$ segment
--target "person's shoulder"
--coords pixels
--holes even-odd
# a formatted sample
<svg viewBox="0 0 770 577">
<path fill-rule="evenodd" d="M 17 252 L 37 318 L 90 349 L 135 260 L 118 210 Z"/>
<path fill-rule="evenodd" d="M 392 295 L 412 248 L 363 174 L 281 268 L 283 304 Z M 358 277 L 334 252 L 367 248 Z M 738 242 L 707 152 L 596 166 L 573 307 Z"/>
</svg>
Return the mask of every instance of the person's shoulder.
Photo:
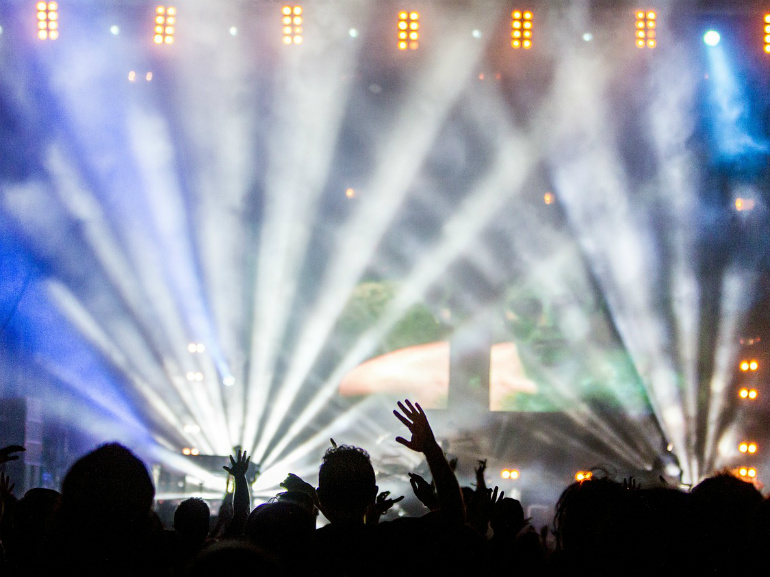
<svg viewBox="0 0 770 577">
<path fill-rule="evenodd" d="M 325 542 L 341 540 L 349 540 L 362 541 L 373 537 L 375 533 L 374 529 L 378 526 L 364 525 L 357 525 L 335 524 L 331 523 L 315 529 L 313 539 L 317 542 Z"/>
<path fill-rule="evenodd" d="M 420 517 L 399 517 L 391 520 L 383 521 L 376 525 L 372 526 L 375 530 L 376 538 L 382 539 L 412 538 L 417 535 L 435 532 L 440 530 L 440 523 L 438 517 L 432 514 L 428 514 Z"/>
</svg>

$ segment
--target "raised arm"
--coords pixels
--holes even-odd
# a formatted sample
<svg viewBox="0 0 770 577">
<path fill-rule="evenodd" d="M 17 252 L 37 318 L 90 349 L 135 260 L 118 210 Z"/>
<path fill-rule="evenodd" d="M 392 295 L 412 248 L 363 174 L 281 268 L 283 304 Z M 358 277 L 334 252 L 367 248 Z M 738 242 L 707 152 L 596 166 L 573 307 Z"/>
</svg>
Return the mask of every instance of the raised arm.
<svg viewBox="0 0 770 577">
<path fill-rule="evenodd" d="M 18 445 L 10 445 L 0 449 L 0 464 L 10 461 L 19 459 L 19 455 L 14 455 L 13 453 L 21 452 L 25 451 L 25 447 Z"/>
<path fill-rule="evenodd" d="M 233 502 L 233 517 L 227 531 L 228 536 L 240 535 L 244 527 L 250 511 L 250 498 L 246 474 L 249 467 L 250 459 L 245 451 L 238 449 L 236 453 L 236 458 L 230 457 L 231 467 L 223 466 L 223 469 L 233 476 L 234 481 Z"/>
<path fill-rule="evenodd" d="M 394 415 L 411 431 L 411 439 L 407 440 L 402 437 L 397 437 L 396 441 L 413 450 L 425 454 L 434 482 L 442 516 L 451 522 L 461 524 L 465 523 L 465 509 L 460 486 L 435 437 L 426 415 L 418 403 L 412 404 L 408 399 L 403 403 L 399 402 L 398 406 L 402 413 L 394 410 Z"/>
</svg>

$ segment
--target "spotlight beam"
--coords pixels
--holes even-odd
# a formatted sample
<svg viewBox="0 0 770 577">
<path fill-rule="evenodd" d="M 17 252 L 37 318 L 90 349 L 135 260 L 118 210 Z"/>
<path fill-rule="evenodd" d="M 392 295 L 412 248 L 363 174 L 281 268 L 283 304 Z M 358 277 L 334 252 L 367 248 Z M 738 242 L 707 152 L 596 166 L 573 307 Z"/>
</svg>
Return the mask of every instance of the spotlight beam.
<svg viewBox="0 0 770 577">
<path fill-rule="evenodd" d="M 349 94 L 349 86 L 351 75 L 345 73 L 355 66 L 357 52 L 337 43 L 329 43 L 303 62 L 294 61 L 289 69 L 281 71 L 281 80 L 275 103 L 276 113 L 271 134 L 270 161 L 266 177 L 266 213 L 260 244 L 251 346 L 249 385 L 246 404 L 247 410 L 242 442 L 251 447 L 257 463 L 263 446 L 274 434 L 285 415 L 291 396 L 280 391 L 272 398 L 273 380 L 284 332 L 294 309 L 297 283 L 309 243 L 319 199 L 331 169 L 334 147 L 327 144 L 337 140 Z M 324 63 L 333 62 L 333 69 Z"/>
<path fill-rule="evenodd" d="M 412 182 L 452 105 L 456 100 L 480 53 L 480 47 L 471 45 L 473 41 L 454 33 L 449 24 L 444 35 L 433 48 L 421 74 L 417 78 L 387 140 L 378 153 L 381 160 L 364 197 L 351 218 L 341 231 L 335 244 L 339 247 L 326 270 L 319 299 L 302 332 L 289 373 L 279 389 L 278 406 L 289 406 L 302 386 L 346 302 L 350 292 L 368 265 L 379 242 L 405 197 Z M 254 450 L 255 458 L 261 462 L 280 421 L 276 417 Z"/>
<path fill-rule="evenodd" d="M 500 136 L 501 142 L 487 180 L 468 196 L 462 207 L 453 216 L 444 228 L 445 233 L 441 241 L 414 266 L 412 275 L 405 280 L 404 287 L 377 325 L 362 336 L 321 390 L 318 398 L 313 400 L 294 422 L 282 439 L 262 460 L 269 464 L 272 460 L 271 455 L 281 453 L 324 406 L 331 393 L 327 388 L 335 387 L 339 379 L 351 368 L 366 358 L 407 309 L 419 299 L 430 285 L 447 266 L 468 248 L 470 242 L 485 226 L 508 197 L 502 190 L 514 191 L 507 194 L 518 194 L 524 178 L 533 164 L 542 152 L 538 134 L 521 134 L 511 127 L 507 127 L 508 133 Z M 584 406 L 583 413 L 572 417 L 577 424 L 585 423 L 586 418 L 595 427 L 603 432 L 605 439 L 614 439 L 610 446 L 617 455 L 637 465 L 649 464 L 650 456 L 645 457 L 622 441 L 602 420 Z M 556 89 L 549 94 L 539 112 L 539 117 L 531 126 L 540 127 L 539 121 L 545 122 L 553 106 L 558 100 L 560 92 Z M 530 157 L 527 150 L 535 150 L 535 155 Z M 495 118 L 507 117 L 502 113 Z"/>
<path fill-rule="evenodd" d="M 728 410 L 731 394 L 730 386 L 733 369 L 737 362 L 738 352 L 736 344 L 739 340 L 743 317 L 743 313 L 741 304 L 755 280 L 739 269 L 735 267 L 727 271 L 722 281 L 722 295 L 720 305 L 720 320 L 715 348 L 714 367 L 709 385 L 704 450 L 701 458 L 704 474 L 718 467 L 728 465 L 727 459 L 721 463 L 718 450 L 718 443 L 725 430 L 724 416 Z"/>
</svg>

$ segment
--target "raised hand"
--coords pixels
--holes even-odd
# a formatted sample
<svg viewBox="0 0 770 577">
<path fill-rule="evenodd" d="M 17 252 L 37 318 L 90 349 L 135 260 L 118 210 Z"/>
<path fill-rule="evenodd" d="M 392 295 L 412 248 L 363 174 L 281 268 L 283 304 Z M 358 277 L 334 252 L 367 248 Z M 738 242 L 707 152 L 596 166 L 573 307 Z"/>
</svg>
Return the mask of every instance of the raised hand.
<svg viewBox="0 0 770 577">
<path fill-rule="evenodd" d="M 438 498 L 435 492 L 433 485 L 429 483 L 421 476 L 415 473 L 409 473 L 410 483 L 416 497 L 431 511 L 438 509 L 439 505 Z"/>
<path fill-rule="evenodd" d="M 374 504 L 370 508 L 366 516 L 367 524 L 376 523 L 394 504 L 399 502 L 404 499 L 404 495 L 394 499 L 389 498 L 390 492 L 388 491 L 383 491 L 378 495 Z"/>
<path fill-rule="evenodd" d="M 433 431 L 423 410 L 417 402 L 413 405 L 408 399 L 403 403 L 399 402 L 398 406 L 401 412 L 394 410 L 394 415 L 411 431 L 411 440 L 399 436 L 395 440 L 410 449 L 424 454 L 431 472 L 436 489 L 436 494 L 440 507 L 440 513 L 445 520 L 453 526 L 461 526 L 465 521 L 465 509 L 459 484 L 440 446 L 436 441 Z M 410 475 L 410 481 L 414 488 L 420 481 Z"/>
<path fill-rule="evenodd" d="M 22 452 L 26 450 L 23 446 L 15 445 L 10 445 L 0 449 L 0 464 L 10 461 L 19 459 L 19 455 L 13 455 L 12 453 Z"/>
<path fill-rule="evenodd" d="M 505 495 L 504 491 L 499 491 L 498 486 L 495 486 L 493 490 L 487 489 L 487 492 L 489 496 L 489 503 L 491 507 L 494 507 L 503 501 Z"/>
<path fill-rule="evenodd" d="M 393 414 L 409 429 L 412 435 L 411 440 L 407 441 L 404 437 L 397 437 L 396 441 L 415 451 L 424 453 L 428 450 L 432 449 L 437 446 L 436 440 L 427 418 L 423 410 L 418 403 L 412 404 L 409 400 L 405 400 L 404 403 L 398 402 L 398 406 L 403 415 L 394 409 Z"/>
<path fill-rule="evenodd" d="M 628 478 L 624 478 L 622 485 L 624 489 L 632 491 L 637 491 L 641 489 L 641 486 L 633 476 Z"/>
<path fill-rule="evenodd" d="M 482 535 L 486 534 L 487 528 L 495 509 L 504 497 L 504 493 L 496 486 L 492 489 L 476 490 L 472 500 L 467 509 L 469 523 Z"/>
<path fill-rule="evenodd" d="M 484 474 L 487 467 L 487 460 L 478 460 L 478 466 L 475 470 L 476 479 L 477 485 L 476 484 L 477 490 L 486 490 L 487 486 L 486 485 Z"/>
<path fill-rule="evenodd" d="M 15 488 L 15 484 L 11 482 L 11 480 L 9 476 L 3 473 L 0 473 L 0 500 L 5 500 L 7 496 L 10 496 Z"/>
<path fill-rule="evenodd" d="M 223 466 L 223 469 L 234 477 L 241 476 L 245 476 L 249 467 L 250 459 L 245 451 L 238 449 L 236 453 L 236 457 L 234 460 L 233 455 L 229 457 L 231 463 L 231 467 Z"/>
<path fill-rule="evenodd" d="M 298 476 L 290 472 L 285 479 L 281 482 L 279 486 L 284 488 L 288 491 L 302 492 L 312 496 L 315 496 L 315 488 L 310 484 L 305 481 Z"/>
</svg>

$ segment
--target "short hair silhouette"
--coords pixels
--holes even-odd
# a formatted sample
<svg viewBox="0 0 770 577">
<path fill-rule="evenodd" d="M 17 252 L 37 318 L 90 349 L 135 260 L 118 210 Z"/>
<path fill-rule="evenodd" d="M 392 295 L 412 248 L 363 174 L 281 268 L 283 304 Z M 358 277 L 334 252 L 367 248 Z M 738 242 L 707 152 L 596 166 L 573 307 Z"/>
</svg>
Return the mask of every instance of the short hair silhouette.
<svg viewBox="0 0 770 577">
<path fill-rule="evenodd" d="M 207 503 L 201 498 L 188 498 L 180 503 L 174 514 L 174 529 L 184 538 L 194 542 L 198 542 L 202 543 L 206 538 L 209 532 L 210 520 L 210 509 Z"/>
<path fill-rule="evenodd" d="M 377 489 L 374 470 L 368 453 L 363 448 L 347 445 L 342 445 L 328 449 L 325 454 L 319 470 L 319 478 L 318 497 L 324 512 L 327 516 L 336 512 L 347 516 L 354 515 L 363 517 L 368 506 L 375 501 Z"/>
</svg>

